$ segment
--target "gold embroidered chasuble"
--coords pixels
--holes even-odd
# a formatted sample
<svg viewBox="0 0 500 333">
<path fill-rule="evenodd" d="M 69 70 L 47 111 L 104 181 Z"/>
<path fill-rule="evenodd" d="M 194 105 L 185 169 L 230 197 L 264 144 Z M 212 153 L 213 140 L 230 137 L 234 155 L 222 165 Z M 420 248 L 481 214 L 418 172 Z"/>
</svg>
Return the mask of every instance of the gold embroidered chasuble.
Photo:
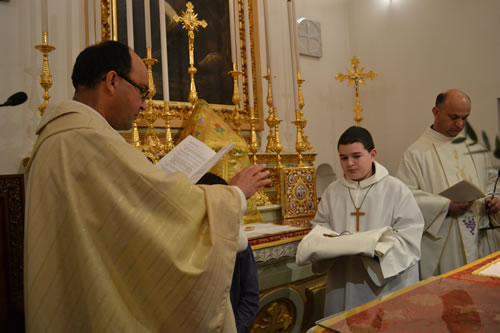
<svg viewBox="0 0 500 333">
<path fill-rule="evenodd" d="M 209 171 L 219 176 L 229 183 L 234 176 L 246 167 L 250 165 L 250 160 L 248 154 L 248 147 L 246 142 L 214 111 L 209 108 L 208 103 L 204 100 L 199 100 L 190 118 L 185 122 L 183 131 L 178 140 L 180 143 L 186 136 L 191 135 L 204 143 L 214 150 L 217 151 L 229 143 L 234 143 L 234 147 Z M 243 217 L 243 224 L 261 222 L 263 219 L 257 207 L 256 194 L 247 200 L 247 207 Z"/>
<path fill-rule="evenodd" d="M 476 200 L 469 211 L 464 215 L 457 218 L 447 217 L 449 200 L 437 194 L 464 179 L 480 187 L 485 194 L 492 190 L 495 179 L 495 174 L 491 167 L 488 155 L 481 153 L 477 154 L 471 153 L 472 148 L 465 143 L 452 143 L 453 139 L 428 128 L 420 138 L 412 145 L 408 149 L 403 156 L 397 175 L 411 189 L 424 216 L 425 222 L 425 229 L 422 241 L 422 257 L 420 261 L 421 279 L 441 274 L 471 262 L 498 249 L 497 241 L 494 232 L 480 232 L 478 227 L 487 224 L 487 218 L 484 213 L 484 199 Z"/>
<path fill-rule="evenodd" d="M 141 152 L 126 142 L 95 110 L 75 101 L 67 101 L 49 108 L 44 115 L 38 130 L 39 135 L 27 169 L 26 182 L 27 187 L 25 241 L 25 296 L 27 331 L 32 332 L 212 332 L 232 330 L 224 322 L 235 325 L 228 296 L 234 264 L 241 212 L 241 196 L 236 190 L 228 186 L 195 186 L 182 174 L 166 174 L 148 161 Z"/>
</svg>

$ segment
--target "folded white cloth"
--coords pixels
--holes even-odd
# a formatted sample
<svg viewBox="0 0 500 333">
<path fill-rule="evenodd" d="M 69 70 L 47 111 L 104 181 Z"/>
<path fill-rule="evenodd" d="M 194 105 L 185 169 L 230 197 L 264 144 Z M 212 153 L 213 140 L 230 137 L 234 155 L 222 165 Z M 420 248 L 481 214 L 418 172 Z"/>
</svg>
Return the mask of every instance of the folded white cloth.
<svg viewBox="0 0 500 333">
<path fill-rule="evenodd" d="M 336 232 L 321 226 L 316 226 L 309 234 L 302 239 L 298 246 L 296 257 L 296 263 L 299 265 L 305 265 L 328 259 L 332 259 L 343 256 L 356 255 L 363 255 L 371 257 L 377 256 L 381 257 L 392 248 L 392 243 L 383 241 L 392 234 L 392 228 L 387 226 L 382 228 L 346 235 L 339 236 Z"/>
</svg>

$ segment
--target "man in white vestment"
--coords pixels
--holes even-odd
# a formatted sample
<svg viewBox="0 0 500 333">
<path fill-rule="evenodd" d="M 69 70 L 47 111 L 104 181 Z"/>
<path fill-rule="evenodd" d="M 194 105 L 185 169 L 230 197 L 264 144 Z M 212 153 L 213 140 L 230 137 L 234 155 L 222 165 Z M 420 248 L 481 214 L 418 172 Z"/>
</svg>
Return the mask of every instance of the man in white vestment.
<svg viewBox="0 0 500 333">
<path fill-rule="evenodd" d="M 348 310 L 412 284 L 418 281 L 418 262 L 420 255 L 420 245 L 423 228 L 423 219 L 413 196 L 407 187 L 399 180 L 389 175 L 387 169 L 374 160 L 377 154 L 371 135 L 366 129 L 353 126 L 344 132 L 338 141 L 338 151 L 344 176 L 327 187 L 321 199 L 317 213 L 313 220 L 314 229 L 300 242 L 297 254 L 297 263 L 302 264 L 312 263 L 314 271 L 318 273 L 327 270 L 328 276 L 325 303 L 325 316 Z"/>
<path fill-rule="evenodd" d="M 129 130 L 139 111 L 144 110 L 149 90 L 147 69 L 137 54 L 119 42 L 107 41 L 90 47 L 81 52 L 74 65 L 72 79 L 75 90 L 73 100 L 60 103 L 47 109 L 37 130 L 38 137 L 27 168 L 26 181 L 27 186 L 25 236 L 24 280 L 27 332 L 236 332 L 234 318 L 229 300 L 229 291 L 236 252 L 241 215 L 246 201 L 258 188 L 270 182 L 262 166 L 251 166 L 234 177 L 230 185 L 195 186 L 181 173 L 167 174 L 149 162 L 139 150 L 127 143 L 116 130 Z"/>
<path fill-rule="evenodd" d="M 495 231 L 487 232 L 478 230 L 480 226 L 486 226 L 488 222 L 487 213 L 488 208 L 493 221 L 500 210 L 500 201 L 498 197 L 490 198 L 496 177 L 496 172 L 492 170 L 488 154 L 484 153 L 473 153 L 474 147 L 469 145 L 467 141 L 453 142 L 463 130 L 467 119 L 471 111 L 471 100 L 465 93 L 456 89 L 451 89 L 437 96 L 435 105 L 432 109 L 434 120 L 433 125 L 425 130 L 419 139 L 410 146 L 403 156 L 396 175 L 411 189 L 423 214 L 425 221 L 425 229 L 422 240 L 422 255 L 420 263 L 420 278 L 425 279 L 434 275 L 442 274 L 471 262 L 483 256 L 499 249 L 495 239 Z M 458 202 L 452 201 L 437 194 L 465 179 L 480 188 L 489 197 L 471 202 Z"/>
</svg>

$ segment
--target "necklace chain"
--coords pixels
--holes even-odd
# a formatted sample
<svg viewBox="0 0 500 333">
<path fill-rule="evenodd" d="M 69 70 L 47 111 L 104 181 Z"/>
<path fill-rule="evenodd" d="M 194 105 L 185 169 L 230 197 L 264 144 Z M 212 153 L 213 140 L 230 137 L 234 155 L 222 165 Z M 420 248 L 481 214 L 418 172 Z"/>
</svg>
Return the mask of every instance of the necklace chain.
<svg viewBox="0 0 500 333">
<path fill-rule="evenodd" d="M 350 188 L 348 188 L 349 195 L 352 203 L 355 208 L 360 210 L 367 196 L 369 191 L 370 191 L 374 184 L 372 184 L 368 189 L 365 194 L 361 203 L 359 207 L 356 207 L 356 206 L 351 193 Z"/>
</svg>

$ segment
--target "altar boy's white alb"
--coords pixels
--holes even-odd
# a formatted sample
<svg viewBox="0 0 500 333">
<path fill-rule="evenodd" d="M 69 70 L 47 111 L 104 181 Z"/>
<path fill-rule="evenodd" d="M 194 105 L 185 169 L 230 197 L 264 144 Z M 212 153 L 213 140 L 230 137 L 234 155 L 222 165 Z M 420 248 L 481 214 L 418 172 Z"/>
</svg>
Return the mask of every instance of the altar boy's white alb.
<svg viewBox="0 0 500 333">
<path fill-rule="evenodd" d="M 313 270 L 317 273 L 328 272 L 328 278 L 325 303 L 325 315 L 330 315 L 350 309 L 412 284 L 418 281 L 418 261 L 420 257 L 420 244 L 423 228 L 423 218 L 412 194 L 404 184 L 388 174 L 387 169 L 375 161 L 376 151 L 370 134 L 366 129 L 352 126 L 339 138 L 338 149 L 344 176 L 330 185 L 324 192 L 316 215 L 313 221 L 314 229 L 300 242 L 297 254 L 297 264 L 313 263 Z"/>
</svg>

